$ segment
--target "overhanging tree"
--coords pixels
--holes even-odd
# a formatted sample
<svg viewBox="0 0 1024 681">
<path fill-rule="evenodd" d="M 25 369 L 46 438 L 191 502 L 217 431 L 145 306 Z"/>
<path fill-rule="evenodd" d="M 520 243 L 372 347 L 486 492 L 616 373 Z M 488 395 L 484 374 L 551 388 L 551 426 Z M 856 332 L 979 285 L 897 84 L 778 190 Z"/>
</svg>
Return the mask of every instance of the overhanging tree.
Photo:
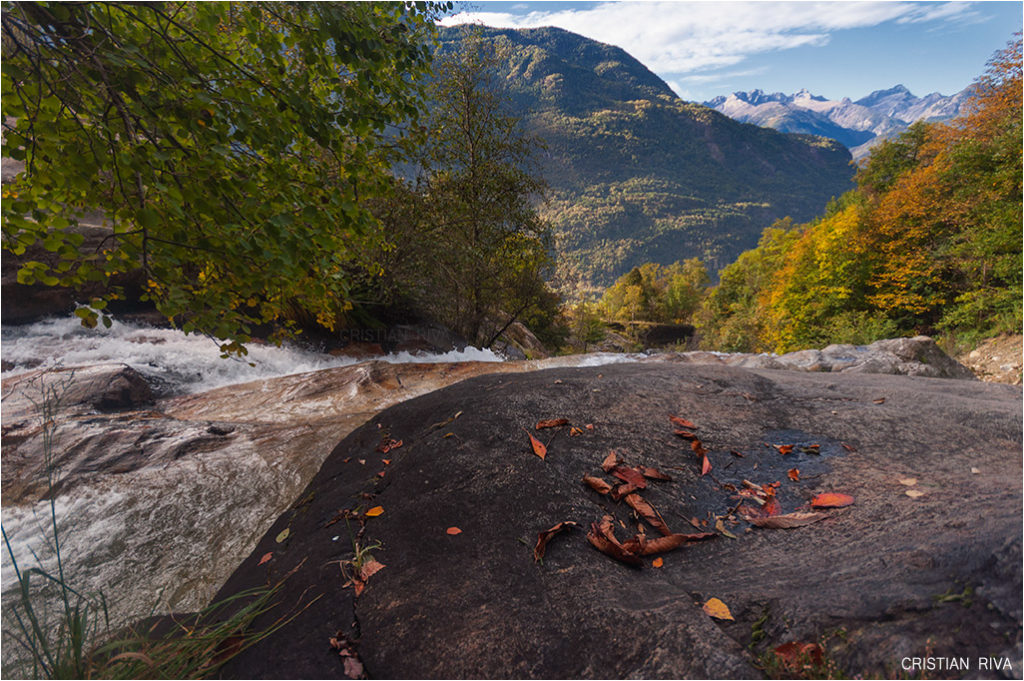
<svg viewBox="0 0 1024 681">
<path fill-rule="evenodd" d="M 384 184 L 394 163 L 406 155 L 407 132 L 423 107 L 421 81 L 432 57 L 424 36 L 447 3 L 4 3 L 2 8 L 4 155 L 25 162 L 25 170 L 3 190 L 3 248 L 17 255 L 38 244 L 56 255 L 56 265 L 29 260 L 18 275 L 23 283 L 75 285 L 142 269 L 146 295 L 165 316 L 179 320 L 185 332 L 200 331 L 225 340 L 224 351 L 241 352 L 254 323 L 282 323 L 290 306 L 300 305 L 328 327 L 347 306 L 352 271 L 369 266 L 361 256 L 379 233 L 363 203 Z M 111 233 L 96 252 L 83 252 L 75 219 L 90 208 L 104 211 Z M 117 291 L 93 302 L 100 308 Z"/>
</svg>

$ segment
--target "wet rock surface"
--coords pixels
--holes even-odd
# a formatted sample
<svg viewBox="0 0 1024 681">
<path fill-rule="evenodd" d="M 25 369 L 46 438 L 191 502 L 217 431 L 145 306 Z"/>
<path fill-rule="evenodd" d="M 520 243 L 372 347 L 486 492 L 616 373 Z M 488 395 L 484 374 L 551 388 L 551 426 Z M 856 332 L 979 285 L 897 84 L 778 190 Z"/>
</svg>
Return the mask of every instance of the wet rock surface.
<svg viewBox="0 0 1024 681">
<path fill-rule="evenodd" d="M 288 576 L 278 601 L 298 614 L 284 627 L 228 664 L 222 675 L 231 678 L 325 678 L 343 675 L 343 661 L 327 642 L 340 634 L 355 646 L 370 678 L 750 678 L 758 676 L 757 655 L 787 641 L 823 641 L 834 663 L 847 674 L 894 677 L 904 656 L 1008 657 L 1016 675 L 1021 666 L 1021 392 L 1015 387 L 916 377 L 786 372 L 654 362 L 478 377 L 382 411 L 339 444 L 289 510 L 281 515 L 218 593 L 219 598 Z M 584 537 L 585 528 L 606 513 L 615 516 L 620 540 L 633 534 L 638 523 L 628 509 L 580 484 L 584 473 L 601 475 L 600 461 L 614 448 L 628 463 L 653 466 L 673 477 L 671 482 L 651 482 L 643 494 L 675 532 L 694 532 L 691 521 L 712 532 L 718 516 L 729 533 L 664 554 L 664 567 L 628 567 L 595 550 Z M 803 507 L 820 491 L 847 492 L 856 502 L 809 526 L 786 530 L 755 529 L 732 514 L 743 479 L 762 484 L 780 481 L 778 497 L 785 513 Z M 379 545 L 370 553 L 387 566 L 372 576 L 357 599 L 341 572 L 354 550 Z M 673 435 L 669 413 L 693 420 L 713 465 L 702 478 L 689 443 Z M 565 519 L 583 528 L 555 536 L 541 565 L 531 555 L 538 533 Z M 700 608 L 712 596 L 728 604 L 735 621 L 712 620 Z M 544 418 L 567 418 L 584 432 L 570 438 L 567 427 L 537 432 L 533 424 Z M 548 444 L 545 460 L 532 453 L 525 428 Z M 401 439 L 402 446 L 382 454 L 380 444 Z M 972 666 L 968 677 L 996 676 Z M 367 518 L 364 511 L 378 505 L 384 513 Z M 785 456 L 773 445 L 794 444 Z"/>
</svg>

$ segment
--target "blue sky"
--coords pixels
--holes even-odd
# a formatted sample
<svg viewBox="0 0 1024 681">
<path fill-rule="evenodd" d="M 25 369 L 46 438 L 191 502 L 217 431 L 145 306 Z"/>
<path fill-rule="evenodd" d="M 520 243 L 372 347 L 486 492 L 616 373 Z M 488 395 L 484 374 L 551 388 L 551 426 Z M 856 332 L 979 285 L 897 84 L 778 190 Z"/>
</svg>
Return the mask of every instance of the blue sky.
<svg viewBox="0 0 1024 681">
<path fill-rule="evenodd" d="M 1023 2 L 475 2 L 456 2 L 455 14 L 442 23 L 479 22 L 489 26 L 522 27 L 557 26 L 624 49 L 661 77 L 684 99 L 703 102 L 717 95 L 756 89 L 792 93 L 804 88 L 830 99 L 857 99 L 873 91 L 903 84 L 918 97 L 936 91 L 948 96 L 968 86 L 982 72 L 989 57 L 1004 46 L 1022 26 Z"/>
</svg>

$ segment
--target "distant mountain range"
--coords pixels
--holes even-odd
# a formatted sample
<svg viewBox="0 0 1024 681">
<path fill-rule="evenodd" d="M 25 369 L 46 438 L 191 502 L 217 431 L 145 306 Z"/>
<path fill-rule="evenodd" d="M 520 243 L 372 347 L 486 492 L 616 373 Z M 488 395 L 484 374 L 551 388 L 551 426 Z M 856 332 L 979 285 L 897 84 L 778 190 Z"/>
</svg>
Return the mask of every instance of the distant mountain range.
<svg viewBox="0 0 1024 681">
<path fill-rule="evenodd" d="M 917 97 L 901 84 L 889 89 L 876 91 L 856 101 L 847 98 L 837 101 L 813 95 L 805 89 L 791 95 L 780 93 L 770 94 L 757 90 L 716 97 L 704 104 L 738 121 L 789 132 L 819 135 L 835 139 L 850 149 L 855 160 L 865 156 L 873 145 L 886 137 L 900 133 L 917 120 L 936 121 L 955 117 L 968 96 L 967 89 L 950 96 L 932 93 L 923 97 Z"/>
<path fill-rule="evenodd" d="M 754 246 L 764 228 L 785 215 L 804 222 L 820 214 L 829 200 L 853 187 L 851 157 L 846 148 L 832 140 L 744 125 L 700 104 L 682 101 L 664 82 L 624 50 L 557 28 L 514 30 L 464 26 L 440 30 L 440 52 L 455 52 L 470 34 L 492 41 L 500 52 L 499 75 L 510 93 L 513 113 L 521 118 L 525 128 L 547 141 L 541 168 L 550 187 L 549 200 L 540 211 L 554 225 L 560 279 L 581 292 L 608 285 L 635 266 L 650 261 L 665 263 L 701 256 L 714 272 Z"/>
</svg>

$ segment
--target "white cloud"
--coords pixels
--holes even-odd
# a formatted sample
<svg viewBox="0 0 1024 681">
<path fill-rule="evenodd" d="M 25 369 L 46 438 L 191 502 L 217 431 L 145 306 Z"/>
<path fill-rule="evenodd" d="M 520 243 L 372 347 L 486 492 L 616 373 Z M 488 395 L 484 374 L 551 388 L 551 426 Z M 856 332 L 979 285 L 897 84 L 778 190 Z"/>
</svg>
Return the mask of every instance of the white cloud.
<svg viewBox="0 0 1024 681">
<path fill-rule="evenodd" d="M 624 49 L 656 72 L 680 74 L 733 66 L 756 54 L 810 45 L 825 45 L 832 31 L 868 27 L 891 21 L 913 23 L 972 19 L 975 14 L 970 3 L 954 2 L 927 5 L 914 2 L 662 2 L 607 2 L 588 9 L 532 12 L 524 15 L 490 12 L 461 13 L 443 20 L 443 24 L 477 23 L 506 28 L 559 27 Z"/>
</svg>

